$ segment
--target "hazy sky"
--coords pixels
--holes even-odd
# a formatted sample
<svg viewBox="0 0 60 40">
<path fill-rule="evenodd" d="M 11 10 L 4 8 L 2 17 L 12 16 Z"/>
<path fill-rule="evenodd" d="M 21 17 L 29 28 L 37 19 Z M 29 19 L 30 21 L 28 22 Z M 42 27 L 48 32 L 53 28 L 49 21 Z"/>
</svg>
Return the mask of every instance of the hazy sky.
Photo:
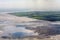
<svg viewBox="0 0 60 40">
<path fill-rule="evenodd" d="M 38 10 L 60 10 L 60 0 L 0 0 L 0 8 L 8 9 L 12 8 L 25 9 Z"/>
</svg>

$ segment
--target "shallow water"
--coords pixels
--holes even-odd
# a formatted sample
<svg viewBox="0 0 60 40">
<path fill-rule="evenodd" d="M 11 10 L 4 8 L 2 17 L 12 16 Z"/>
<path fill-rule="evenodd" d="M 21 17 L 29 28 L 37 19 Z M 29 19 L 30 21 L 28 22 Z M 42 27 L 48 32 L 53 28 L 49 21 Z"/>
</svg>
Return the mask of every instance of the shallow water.
<svg viewBox="0 0 60 40">
<path fill-rule="evenodd" d="M 0 40 L 56 40 L 54 39 L 49 38 L 41 39 L 34 38 L 30 38 L 18 39 L 4 39 L 0 38 Z"/>
</svg>

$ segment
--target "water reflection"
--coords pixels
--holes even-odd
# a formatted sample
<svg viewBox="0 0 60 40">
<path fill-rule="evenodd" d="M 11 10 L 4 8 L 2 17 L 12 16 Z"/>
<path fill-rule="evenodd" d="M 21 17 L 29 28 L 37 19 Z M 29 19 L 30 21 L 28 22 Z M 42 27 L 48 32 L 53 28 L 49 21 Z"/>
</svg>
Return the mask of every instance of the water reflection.
<svg viewBox="0 0 60 40">
<path fill-rule="evenodd" d="M 2 31 L 3 33 L 1 33 L 1 35 L 0 35 L 2 38 L 5 38 L 5 37 L 12 37 L 13 38 L 21 37 L 22 36 L 22 37 L 26 37 L 26 36 L 34 36 L 34 35 L 38 35 L 36 33 L 34 33 L 34 31 L 24 28 L 27 26 L 23 24 L 23 25 L 20 24 L 20 25 L 17 23 L 12 21 L 7 21 L 7 20 L 1 21 L 2 23 L 0 24 L 2 26 Z M 1 24 L 2 24 L 2 25 Z M 4 26 L 3 26 L 4 25 Z"/>
<path fill-rule="evenodd" d="M 41 27 L 42 26 L 44 25 L 44 28 L 45 26 L 48 27 L 53 27 L 51 28 L 55 30 L 53 30 L 56 34 L 57 36 L 58 32 L 60 35 L 60 23 L 59 25 L 55 24 L 52 24 L 52 22 L 48 22 L 44 21 L 46 22 L 42 21 L 44 22 L 40 21 L 38 21 L 32 22 L 34 21 L 30 22 L 26 22 L 22 23 L 24 22 L 20 23 L 19 23 L 11 21 L 3 20 L 5 21 L 0 21 L 3 23 L 0 23 L 0 27 L 2 28 L 1 32 L 0 37 L 5 38 L 5 37 L 12 38 L 10 37 L 15 38 L 19 38 L 23 37 L 21 38 L 28 37 L 26 38 L 31 37 L 29 38 L 34 37 L 39 37 L 37 35 L 39 34 L 34 32 L 35 29 L 34 28 L 38 27 L 37 26 Z M 34 30 L 29 29 L 31 28 Z M 39 36 L 41 36 L 40 34 Z M 1 26 L 1 24 L 2 24 L 2 25 Z M 29 28 L 26 28 L 27 27 Z M 43 29 L 43 31 L 44 31 L 44 30 Z M 54 34 L 53 33 L 53 35 L 54 35 Z M 44 37 L 44 36 L 43 35 L 43 37 Z M 43 25 L 42 25 L 42 24 L 43 24 Z"/>
</svg>

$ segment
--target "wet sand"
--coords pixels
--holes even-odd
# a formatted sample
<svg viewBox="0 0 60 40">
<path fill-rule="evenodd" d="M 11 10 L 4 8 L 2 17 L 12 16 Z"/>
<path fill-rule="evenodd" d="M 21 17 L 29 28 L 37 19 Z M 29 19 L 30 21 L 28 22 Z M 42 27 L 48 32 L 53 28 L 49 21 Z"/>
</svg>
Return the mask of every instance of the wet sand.
<svg viewBox="0 0 60 40">
<path fill-rule="evenodd" d="M 54 39 L 48 38 L 40 39 L 34 38 L 30 38 L 18 39 L 4 39 L 0 38 L 0 40 L 56 40 Z"/>
</svg>

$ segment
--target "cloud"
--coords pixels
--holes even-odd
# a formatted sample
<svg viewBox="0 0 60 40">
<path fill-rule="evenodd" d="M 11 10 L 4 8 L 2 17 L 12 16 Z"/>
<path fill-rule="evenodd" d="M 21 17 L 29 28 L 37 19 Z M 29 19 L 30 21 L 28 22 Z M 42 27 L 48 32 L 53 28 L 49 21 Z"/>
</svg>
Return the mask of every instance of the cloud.
<svg viewBox="0 0 60 40">
<path fill-rule="evenodd" d="M 39 10 L 60 10 L 60 0 L 0 0 L 0 8 L 8 8 L 6 9 L 13 8 L 24 9 L 25 8 L 26 9 Z"/>
</svg>

